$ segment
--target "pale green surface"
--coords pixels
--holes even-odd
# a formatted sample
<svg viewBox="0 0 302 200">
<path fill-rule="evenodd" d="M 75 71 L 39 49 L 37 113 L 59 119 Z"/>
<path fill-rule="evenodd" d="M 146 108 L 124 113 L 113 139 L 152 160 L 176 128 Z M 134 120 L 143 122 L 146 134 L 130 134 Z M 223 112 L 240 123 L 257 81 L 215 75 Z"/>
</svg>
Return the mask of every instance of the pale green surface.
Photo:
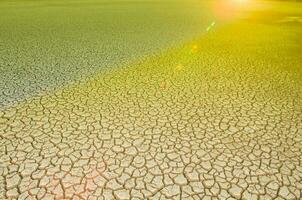
<svg viewBox="0 0 302 200">
<path fill-rule="evenodd" d="M 177 45 L 189 40 L 205 32 L 207 25 L 213 21 L 206 4 L 198 1 L 177 0 L 157 1 L 128 1 L 94 0 L 90 1 L 78 0 L 56 1 L 22 1 L 0 1 L 0 10 L 0 107 L 12 104 L 43 91 L 63 87 L 67 84 L 80 81 L 101 70 L 125 65 L 138 60 L 151 54 L 157 54 L 163 50 Z"/>
</svg>

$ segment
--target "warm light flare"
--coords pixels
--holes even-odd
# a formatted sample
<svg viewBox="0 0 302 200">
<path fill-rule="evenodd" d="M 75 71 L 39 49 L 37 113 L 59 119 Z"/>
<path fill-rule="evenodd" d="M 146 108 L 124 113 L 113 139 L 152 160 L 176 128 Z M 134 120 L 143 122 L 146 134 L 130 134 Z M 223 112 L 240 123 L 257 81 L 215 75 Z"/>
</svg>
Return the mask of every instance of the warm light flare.
<svg viewBox="0 0 302 200">
<path fill-rule="evenodd" d="M 248 0 L 231 0 L 231 2 L 233 2 L 235 4 L 240 4 L 238 5 L 243 4 L 244 4 L 248 2 Z"/>
<path fill-rule="evenodd" d="M 232 19 L 239 15 L 240 11 L 243 7 L 244 6 L 246 6 L 248 2 L 248 0 L 218 0 L 214 2 L 213 3 L 213 11 L 218 20 L 219 20 L 223 21 Z"/>
</svg>

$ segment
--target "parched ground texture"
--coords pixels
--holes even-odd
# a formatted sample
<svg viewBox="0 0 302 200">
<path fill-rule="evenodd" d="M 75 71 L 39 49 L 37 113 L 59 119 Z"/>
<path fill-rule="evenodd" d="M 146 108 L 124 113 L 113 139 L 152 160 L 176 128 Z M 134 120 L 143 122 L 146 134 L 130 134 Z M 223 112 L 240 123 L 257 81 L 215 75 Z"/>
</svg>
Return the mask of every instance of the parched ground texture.
<svg viewBox="0 0 302 200">
<path fill-rule="evenodd" d="M 178 45 L 204 33 L 206 28 L 214 19 L 206 3 L 196 2 L 196 0 L 133 0 L 46 0 L 41 1 L 31 0 L 20 0 L 16 1 L 2 0 L 0 6 L 0 72 L 1 76 L 0 85 L 0 110 L 30 97 L 38 94 L 42 91 L 47 91 L 84 81 L 88 77 L 106 69 L 116 68 L 144 58 L 150 55 Z"/>
<path fill-rule="evenodd" d="M 275 3 L 270 2 L 262 9 L 251 12 L 238 20 L 213 28 L 205 35 L 179 47 L 139 61 L 131 65 L 98 73 L 83 82 L 35 96 L 5 109 L 0 112 L 0 199 L 247 199 L 302 199 L 302 85 L 301 54 L 302 50 L 301 3 Z"/>
</svg>

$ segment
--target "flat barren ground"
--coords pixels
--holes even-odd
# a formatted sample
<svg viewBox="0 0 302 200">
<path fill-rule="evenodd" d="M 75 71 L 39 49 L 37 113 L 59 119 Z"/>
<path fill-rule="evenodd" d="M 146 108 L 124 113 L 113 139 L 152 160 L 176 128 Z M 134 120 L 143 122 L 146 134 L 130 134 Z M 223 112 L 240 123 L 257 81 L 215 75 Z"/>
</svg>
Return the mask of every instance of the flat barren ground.
<svg viewBox="0 0 302 200">
<path fill-rule="evenodd" d="M 28 1 L 0 3 L 0 77 L 1 98 L 0 125 L 0 199 L 211 199 L 302 199 L 302 4 L 297 2 L 247 2 L 246 6 L 227 12 L 213 2 L 203 3 L 196 1 L 118 1 L 94 2 L 68 1 L 61 3 Z M 8 14 L 11 9 L 16 14 Z"/>
<path fill-rule="evenodd" d="M 151 55 L 159 53 L 200 36 L 206 32 L 206 28 L 215 20 L 207 3 L 203 3 L 193 0 L 136 0 L 132 1 L 124 0 L 45 0 L 41 1 L 31 0 L 22 0 L 12 1 L 4 0 L 0 5 L 0 72 L 1 76 L 0 87 L 0 109 L 43 92 L 64 87 L 71 84 L 76 84 L 80 81 L 85 82 L 85 78 L 107 69 L 128 65 Z"/>
</svg>

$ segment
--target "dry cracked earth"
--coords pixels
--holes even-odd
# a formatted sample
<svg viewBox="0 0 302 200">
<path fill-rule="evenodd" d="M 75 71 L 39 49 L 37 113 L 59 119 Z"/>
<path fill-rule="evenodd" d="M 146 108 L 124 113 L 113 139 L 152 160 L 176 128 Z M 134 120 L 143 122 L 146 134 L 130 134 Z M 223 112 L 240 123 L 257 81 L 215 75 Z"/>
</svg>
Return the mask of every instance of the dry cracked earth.
<svg viewBox="0 0 302 200">
<path fill-rule="evenodd" d="M 266 11 L 261 11 L 238 21 L 212 29 L 208 34 L 182 46 L 117 69 L 112 69 L 96 74 L 77 84 L 40 94 L 4 109 L 0 114 L 0 199 L 130 199 L 291 199 L 302 199 L 302 108 L 301 51 L 302 37 L 301 22 L 278 22 L 287 16 L 281 15 L 277 22 L 273 20 L 261 20 Z"/>
</svg>

